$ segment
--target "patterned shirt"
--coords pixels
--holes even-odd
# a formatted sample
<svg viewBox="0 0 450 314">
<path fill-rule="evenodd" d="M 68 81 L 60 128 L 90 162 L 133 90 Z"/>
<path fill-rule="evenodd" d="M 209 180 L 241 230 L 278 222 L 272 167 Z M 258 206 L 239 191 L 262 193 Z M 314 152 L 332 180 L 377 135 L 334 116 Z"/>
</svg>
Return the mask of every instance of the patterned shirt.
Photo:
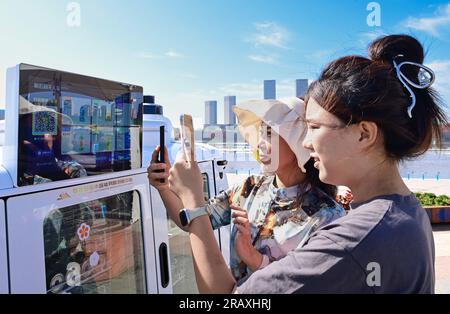
<svg viewBox="0 0 450 314">
<path fill-rule="evenodd" d="M 274 261 L 283 258 L 289 252 L 302 245 L 314 231 L 336 219 L 345 215 L 345 210 L 332 198 L 316 187 L 306 186 L 297 186 L 285 188 L 277 188 L 274 184 L 276 176 L 249 176 L 243 184 L 236 185 L 208 201 L 207 207 L 213 228 L 216 229 L 231 223 L 231 204 L 238 206 L 247 211 L 247 215 L 250 222 L 252 243 L 255 248 L 264 256 L 260 269 Z M 235 247 L 237 228 L 232 224 L 230 243 L 230 267 L 236 280 L 240 280 L 250 274 L 250 270 L 237 254 Z"/>
</svg>

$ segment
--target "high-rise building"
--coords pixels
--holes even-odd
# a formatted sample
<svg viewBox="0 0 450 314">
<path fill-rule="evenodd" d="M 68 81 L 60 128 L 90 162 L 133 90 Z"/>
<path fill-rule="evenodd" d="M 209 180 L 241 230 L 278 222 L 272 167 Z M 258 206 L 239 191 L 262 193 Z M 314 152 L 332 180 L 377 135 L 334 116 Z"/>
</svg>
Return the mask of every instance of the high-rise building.
<svg viewBox="0 0 450 314">
<path fill-rule="evenodd" d="M 205 101 L 205 119 L 204 123 L 207 124 L 213 124 L 213 125 L 217 124 L 217 101 L 213 100 L 211 101 Z"/>
<path fill-rule="evenodd" d="M 236 124 L 236 118 L 235 114 L 232 109 L 236 104 L 236 96 L 225 96 L 224 99 L 224 124 L 228 124 L 232 125 Z"/>
<path fill-rule="evenodd" d="M 308 87 L 308 79 L 297 79 L 296 82 L 296 97 L 300 98 L 304 97 L 307 91 Z"/>
<path fill-rule="evenodd" d="M 264 80 L 264 99 L 276 99 L 276 81 L 274 80 Z"/>
</svg>

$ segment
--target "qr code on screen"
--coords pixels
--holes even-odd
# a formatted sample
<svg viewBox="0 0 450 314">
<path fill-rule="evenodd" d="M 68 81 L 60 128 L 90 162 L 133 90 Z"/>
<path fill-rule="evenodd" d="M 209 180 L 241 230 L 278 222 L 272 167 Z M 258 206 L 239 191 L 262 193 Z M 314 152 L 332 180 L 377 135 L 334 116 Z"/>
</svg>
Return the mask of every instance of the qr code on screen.
<svg viewBox="0 0 450 314">
<path fill-rule="evenodd" d="M 33 135 L 43 135 L 47 134 L 52 135 L 57 135 L 57 120 L 56 113 L 49 112 L 47 111 L 39 111 L 34 113 L 33 114 L 33 129 L 32 131 Z"/>
</svg>

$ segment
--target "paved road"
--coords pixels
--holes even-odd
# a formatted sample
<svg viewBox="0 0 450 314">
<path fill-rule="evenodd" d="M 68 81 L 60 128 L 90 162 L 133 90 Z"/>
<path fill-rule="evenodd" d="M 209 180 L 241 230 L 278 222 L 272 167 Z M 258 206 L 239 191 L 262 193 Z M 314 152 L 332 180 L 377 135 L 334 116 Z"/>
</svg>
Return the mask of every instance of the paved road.
<svg viewBox="0 0 450 314">
<path fill-rule="evenodd" d="M 441 294 L 450 294 L 450 224 L 437 224 L 433 226 L 433 232 L 435 244 L 436 252 L 436 293 Z"/>
</svg>

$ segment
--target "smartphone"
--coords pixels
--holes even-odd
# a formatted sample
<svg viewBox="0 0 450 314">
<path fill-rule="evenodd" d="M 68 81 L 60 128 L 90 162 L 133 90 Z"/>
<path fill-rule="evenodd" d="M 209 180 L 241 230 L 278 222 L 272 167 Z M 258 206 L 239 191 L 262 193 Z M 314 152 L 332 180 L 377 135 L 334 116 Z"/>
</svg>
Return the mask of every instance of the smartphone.
<svg viewBox="0 0 450 314">
<path fill-rule="evenodd" d="M 180 116 L 181 134 L 181 141 L 184 153 L 187 161 L 195 161 L 195 137 L 193 124 L 193 120 L 191 115 L 184 114 Z"/>
<path fill-rule="evenodd" d="M 161 126 L 160 127 L 160 150 L 158 158 L 158 162 L 161 163 L 165 163 L 165 126 L 163 125 Z"/>
<path fill-rule="evenodd" d="M 163 125 L 161 126 L 160 127 L 160 150 L 158 156 L 158 163 L 165 163 L 165 126 Z M 160 179 L 160 183 L 164 183 L 165 181 L 165 179 Z M 155 172 L 164 172 L 164 170 L 158 170 Z"/>
</svg>

